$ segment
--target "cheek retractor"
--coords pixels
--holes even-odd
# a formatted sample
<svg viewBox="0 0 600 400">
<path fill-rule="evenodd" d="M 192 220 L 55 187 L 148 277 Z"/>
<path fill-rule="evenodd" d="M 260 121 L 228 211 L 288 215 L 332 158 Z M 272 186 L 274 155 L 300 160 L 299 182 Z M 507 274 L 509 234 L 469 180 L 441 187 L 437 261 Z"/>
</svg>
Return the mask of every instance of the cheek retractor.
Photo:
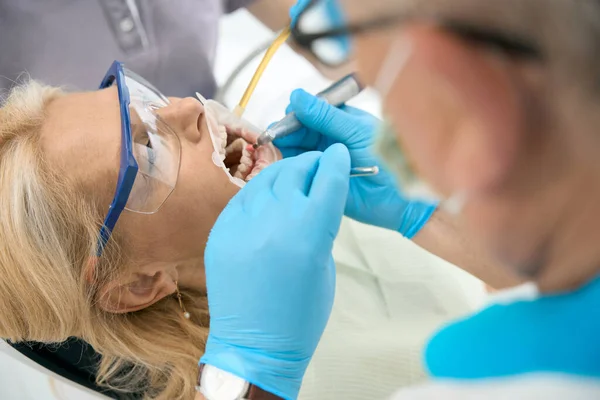
<svg viewBox="0 0 600 400">
<path fill-rule="evenodd" d="M 231 182 L 240 187 L 244 186 L 246 182 L 253 178 L 267 166 L 281 158 L 281 154 L 274 146 L 270 145 L 258 150 L 253 149 L 250 143 L 254 143 L 261 131 L 245 120 L 239 117 L 218 102 L 204 99 L 201 95 L 197 94 L 200 101 L 204 104 L 206 119 L 213 147 L 212 162 L 227 174 Z"/>
<path fill-rule="evenodd" d="M 241 188 L 245 186 L 245 181 L 231 175 L 227 169 L 225 162 L 226 155 L 224 145 L 227 141 L 227 134 L 224 128 L 222 130 L 219 126 L 223 126 L 218 123 L 218 118 L 211 106 L 209 108 L 209 102 L 198 93 L 196 94 L 200 101 L 204 104 L 206 120 L 210 138 L 213 146 L 212 161 L 218 167 L 222 169 L 232 183 Z"/>
</svg>

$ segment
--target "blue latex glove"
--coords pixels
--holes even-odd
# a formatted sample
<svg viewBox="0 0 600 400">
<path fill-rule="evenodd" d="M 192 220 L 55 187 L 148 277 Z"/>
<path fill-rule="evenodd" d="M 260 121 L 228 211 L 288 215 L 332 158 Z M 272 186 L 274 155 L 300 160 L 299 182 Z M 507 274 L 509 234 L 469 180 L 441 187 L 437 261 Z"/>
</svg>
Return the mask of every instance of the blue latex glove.
<svg viewBox="0 0 600 400">
<path fill-rule="evenodd" d="M 210 331 L 202 362 L 232 373 L 274 394 L 287 399 L 297 398 L 303 376 L 327 323 L 333 303 L 335 287 L 335 268 L 331 254 L 334 239 L 339 230 L 349 183 L 350 158 L 346 147 L 339 145 L 330 147 L 325 153 L 313 152 L 294 158 L 281 161 L 270 166 L 245 186 L 231 201 L 219 217 L 210 235 L 205 252 L 205 264 L 210 316 Z"/>
<path fill-rule="evenodd" d="M 276 141 L 275 145 L 280 149 L 285 158 L 316 150 L 322 151 L 335 143 L 341 142 L 349 148 L 353 166 L 369 166 L 378 165 L 381 173 L 372 177 L 352 178 L 350 185 L 350 189 L 345 210 L 346 215 L 361 222 L 398 231 L 407 238 L 412 238 L 426 223 L 436 208 L 437 204 L 415 201 L 409 201 L 403 197 L 397 186 L 395 178 L 389 174 L 372 152 L 375 130 L 380 121 L 370 114 L 358 109 L 347 106 L 338 109 L 320 99 L 301 90 L 295 90 L 291 96 L 291 102 L 286 112 L 294 111 L 297 117 L 305 127 L 298 132 Z"/>
</svg>

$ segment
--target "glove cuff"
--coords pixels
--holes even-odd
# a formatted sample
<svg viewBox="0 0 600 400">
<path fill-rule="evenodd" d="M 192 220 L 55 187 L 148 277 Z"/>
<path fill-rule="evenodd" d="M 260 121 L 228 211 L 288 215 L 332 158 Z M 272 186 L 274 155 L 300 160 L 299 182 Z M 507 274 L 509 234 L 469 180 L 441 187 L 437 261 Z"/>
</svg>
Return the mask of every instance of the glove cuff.
<svg viewBox="0 0 600 400">
<path fill-rule="evenodd" d="M 199 363 L 211 365 L 242 378 L 248 382 L 284 399 L 296 399 L 300 390 L 303 377 L 310 360 L 299 360 L 291 361 L 277 359 L 254 349 L 236 347 L 225 343 L 209 335 L 205 352 Z"/>
<path fill-rule="evenodd" d="M 396 230 L 401 234 L 411 240 L 423 227 L 429 220 L 436 209 L 437 209 L 438 203 L 432 203 L 417 201 L 413 201 L 408 204 L 402 215 L 400 227 Z"/>
</svg>

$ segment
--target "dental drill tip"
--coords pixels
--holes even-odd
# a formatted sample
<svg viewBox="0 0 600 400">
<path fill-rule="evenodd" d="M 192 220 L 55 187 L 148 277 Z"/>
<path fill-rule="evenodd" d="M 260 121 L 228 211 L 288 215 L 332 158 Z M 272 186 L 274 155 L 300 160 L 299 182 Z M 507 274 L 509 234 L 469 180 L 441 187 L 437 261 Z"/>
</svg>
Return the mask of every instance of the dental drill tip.
<svg viewBox="0 0 600 400">
<path fill-rule="evenodd" d="M 275 136 L 268 130 L 259 135 L 260 136 L 256 139 L 256 143 L 253 146 L 254 149 L 258 149 L 259 147 L 267 144 L 272 142 L 275 138 Z"/>
<path fill-rule="evenodd" d="M 351 178 L 360 177 L 365 177 L 377 175 L 380 171 L 378 166 L 373 166 L 369 167 L 355 167 L 351 168 L 350 175 Z"/>
</svg>

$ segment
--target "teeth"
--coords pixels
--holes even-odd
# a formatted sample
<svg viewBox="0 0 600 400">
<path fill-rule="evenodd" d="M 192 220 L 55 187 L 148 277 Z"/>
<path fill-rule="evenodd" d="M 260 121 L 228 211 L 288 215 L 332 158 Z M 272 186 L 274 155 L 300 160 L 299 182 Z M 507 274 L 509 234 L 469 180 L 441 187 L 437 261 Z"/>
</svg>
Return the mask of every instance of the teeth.
<svg viewBox="0 0 600 400">
<path fill-rule="evenodd" d="M 226 144 L 228 139 L 231 140 L 231 136 L 236 137 L 229 145 L 225 147 L 225 155 L 227 158 L 231 157 L 231 161 L 239 156 L 239 161 L 233 166 L 229 172 L 234 171 L 233 177 L 242 180 L 247 179 L 248 175 L 253 171 L 255 160 L 253 152 L 249 148 L 248 142 L 243 138 L 238 136 L 238 132 L 234 130 L 228 132 L 219 128 L 219 135 L 225 134 Z"/>
<path fill-rule="evenodd" d="M 218 128 L 218 133 L 221 139 L 226 142 L 227 140 L 227 131 L 225 126 L 221 125 L 219 125 Z"/>
<path fill-rule="evenodd" d="M 249 150 L 248 149 L 247 142 L 245 142 L 246 145 L 244 147 L 242 151 L 242 156 L 247 158 L 251 158 L 251 154 Z"/>
<path fill-rule="evenodd" d="M 251 180 L 255 177 L 257 176 L 260 171 L 257 171 L 253 172 L 249 175 L 245 178 L 246 182 L 250 181 Z"/>
<path fill-rule="evenodd" d="M 263 160 L 256 162 L 256 168 L 263 169 L 268 166 L 270 165 L 270 163 Z"/>
<path fill-rule="evenodd" d="M 227 132 L 225 126 L 217 124 L 215 124 L 217 128 L 215 133 L 214 131 L 213 139 L 215 143 L 215 147 L 218 149 L 219 155 L 224 155 L 225 153 L 225 148 L 227 144 Z"/>
<path fill-rule="evenodd" d="M 224 155 L 225 153 L 225 148 L 227 144 L 227 134 L 225 126 L 221 125 L 217 125 L 217 129 L 213 137 L 215 144 L 216 148 L 217 148 L 220 155 Z"/>
<path fill-rule="evenodd" d="M 247 183 L 249 181 L 258 175 L 263 169 L 269 165 L 269 163 L 264 161 L 258 161 L 253 168 L 250 173 L 246 178 Z"/>
<path fill-rule="evenodd" d="M 227 146 L 225 150 L 226 154 L 230 154 L 234 152 L 242 152 L 246 145 L 246 142 L 241 138 L 239 138 L 235 140 L 228 146 Z"/>
<path fill-rule="evenodd" d="M 243 155 L 240 160 L 240 164 L 243 165 L 247 166 L 251 166 L 252 164 L 253 163 L 251 158 Z"/>
</svg>

